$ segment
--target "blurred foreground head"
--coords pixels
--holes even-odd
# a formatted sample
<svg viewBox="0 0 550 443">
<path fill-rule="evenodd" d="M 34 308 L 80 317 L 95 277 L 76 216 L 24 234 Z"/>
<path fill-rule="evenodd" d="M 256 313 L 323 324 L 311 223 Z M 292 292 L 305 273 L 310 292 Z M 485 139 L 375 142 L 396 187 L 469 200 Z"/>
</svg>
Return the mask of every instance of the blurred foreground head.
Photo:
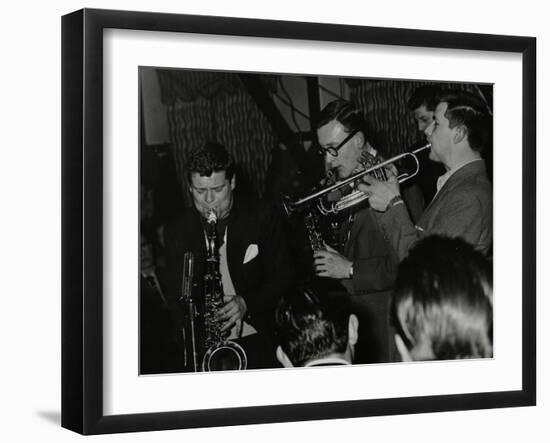
<svg viewBox="0 0 550 443">
<path fill-rule="evenodd" d="M 397 333 L 395 337 L 398 349 L 404 361 L 419 360 L 438 360 L 472 358 L 487 358 L 493 356 L 492 337 L 492 269 L 490 264 L 482 254 L 474 250 L 473 246 L 458 238 L 448 238 L 437 236 L 430 236 L 420 241 L 400 264 L 394 292 L 393 307 L 393 320 Z"/>
<path fill-rule="evenodd" d="M 350 314 L 349 306 L 343 299 L 321 299 L 310 290 L 297 290 L 287 294 L 281 301 L 276 314 L 277 340 L 278 338 L 277 358 L 284 367 L 307 366 L 325 362 L 336 361 L 352 363 L 355 345 L 357 341 L 358 321 L 354 314 Z"/>
</svg>

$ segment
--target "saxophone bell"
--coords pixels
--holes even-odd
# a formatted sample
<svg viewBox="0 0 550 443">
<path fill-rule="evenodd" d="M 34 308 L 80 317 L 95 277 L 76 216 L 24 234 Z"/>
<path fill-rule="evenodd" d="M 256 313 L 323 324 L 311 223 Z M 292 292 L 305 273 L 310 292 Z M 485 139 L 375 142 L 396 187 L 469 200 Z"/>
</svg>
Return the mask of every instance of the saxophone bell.
<svg viewBox="0 0 550 443">
<path fill-rule="evenodd" d="M 224 341 L 222 342 L 210 347 L 206 352 L 202 361 L 202 371 L 207 372 L 227 370 L 243 370 L 247 368 L 247 357 L 245 351 L 240 345 L 232 341 Z"/>
</svg>

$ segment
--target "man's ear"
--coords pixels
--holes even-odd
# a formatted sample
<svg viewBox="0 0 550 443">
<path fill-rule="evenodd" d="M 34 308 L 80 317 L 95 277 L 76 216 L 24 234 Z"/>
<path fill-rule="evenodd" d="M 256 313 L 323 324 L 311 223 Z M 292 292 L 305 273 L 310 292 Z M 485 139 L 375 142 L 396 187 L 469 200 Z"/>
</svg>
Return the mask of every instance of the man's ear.
<svg viewBox="0 0 550 443">
<path fill-rule="evenodd" d="M 356 147 L 362 148 L 364 145 L 366 140 L 364 134 L 360 131 L 356 133 L 354 138 Z"/>
<path fill-rule="evenodd" d="M 294 367 L 294 366 L 288 357 L 286 353 L 282 350 L 281 346 L 278 346 L 276 350 L 276 357 L 283 367 L 289 368 Z"/>
<path fill-rule="evenodd" d="M 230 182 L 231 190 L 234 190 L 236 185 L 236 176 L 234 172 L 232 179 L 231 177 L 231 180 Z"/>
<path fill-rule="evenodd" d="M 413 359 L 403 340 L 400 335 L 396 334 L 394 336 L 396 346 L 401 356 L 402 361 L 404 362 L 408 362 L 413 361 Z"/>
<path fill-rule="evenodd" d="M 358 332 L 359 322 L 357 316 L 354 314 L 350 314 L 348 324 L 348 342 L 350 345 L 354 345 L 357 343 L 358 339 Z"/>
<path fill-rule="evenodd" d="M 465 126 L 463 125 L 457 125 L 453 130 L 453 144 L 457 144 L 461 142 L 467 138 L 468 132 Z"/>
</svg>

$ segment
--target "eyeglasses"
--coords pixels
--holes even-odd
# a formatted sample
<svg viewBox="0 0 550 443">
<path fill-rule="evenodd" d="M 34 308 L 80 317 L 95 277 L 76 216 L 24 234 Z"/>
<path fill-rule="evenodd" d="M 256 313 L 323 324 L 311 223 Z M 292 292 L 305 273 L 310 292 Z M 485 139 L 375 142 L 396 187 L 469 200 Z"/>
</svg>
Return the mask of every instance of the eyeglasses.
<svg viewBox="0 0 550 443">
<path fill-rule="evenodd" d="M 350 140 L 360 131 L 356 130 L 355 130 L 348 134 L 348 135 L 344 140 L 335 147 L 330 147 L 324 148 L 319 145 L 317 146 L 317 150 L 319 154 L 323 156 L 327 153 L 334 157 L 338 157 L 338 151 Z"/>
</svg>

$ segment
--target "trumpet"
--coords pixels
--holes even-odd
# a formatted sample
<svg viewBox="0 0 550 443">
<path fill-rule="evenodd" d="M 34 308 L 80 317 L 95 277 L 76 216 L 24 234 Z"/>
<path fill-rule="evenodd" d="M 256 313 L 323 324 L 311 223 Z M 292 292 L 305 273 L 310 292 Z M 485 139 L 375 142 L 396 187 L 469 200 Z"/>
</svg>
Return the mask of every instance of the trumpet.
<svg viewBox="0 0 550 443">
<path fill-rule="evenodd" d="M 327 202 L 325 198 L 330 194 L 352 184 L 364 176 L 368 175 L 373 176 L 378 179 L 382 177 L 385 181 L 387 177 L 384 169 L 396 162 L 405 158 L 412 158 L 415 163 L 415 171 L 402 173 L 396 177 L 399 183 L 403 183 L 417 175 L 420 168 L 420 164 L 417 154 L 424 150 L 431 148 L 431 144 L 429 143 L 417 149 L 395 156 L 387 160 L 382 161 L 355 174 L 341 181 L 309 195 L 293 201 L 287 200 L 282 202 L 286 213 L 289 215 L 309 204 L 315 202 L 320 213 L 324 215 L 333 214 L 337 214 L 343 210 L 356 205 L 369 198 L 368 196 L 359 190 L 355 190 L 333 202 Z"/>
</svg>

